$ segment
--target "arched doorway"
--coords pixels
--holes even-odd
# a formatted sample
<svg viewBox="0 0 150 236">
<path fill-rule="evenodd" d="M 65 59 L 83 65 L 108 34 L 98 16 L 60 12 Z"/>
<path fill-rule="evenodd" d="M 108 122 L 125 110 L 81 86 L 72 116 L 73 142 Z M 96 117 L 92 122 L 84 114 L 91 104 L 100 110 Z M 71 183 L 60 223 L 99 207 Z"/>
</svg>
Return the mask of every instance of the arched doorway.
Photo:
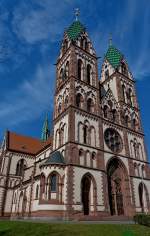
<svg viewBox="0 0 150 236">
<path fill-rule="evenodd" d="M 83 209 L 84 215 L 89 215 L 90 195 L 91 180 L 89 176 L 85 175 L 82 179 L 81 184 L 81 189 L 82 199 Z"/>
<path fill-rule="evenodd" d="M 139 200 L 142 214 L 143 213 L 148 211 L 149 200 L 148 193 L 148 192 L 146 187 L 144 183 L 141 182 L 139 185 L 138 189 L 139 195 Z"/>
<path fill-rule="evenodd" d="M 109 202 L 111 215 L 125 215 L 125 211 L 128 212 L 128 211 L 129 210 L 125 209 L 128 204 L 126 201 L 126 200 L 130 194 L 129 195 L 129 190 L 127 174 L 126 170 L 122 162 L 117 158 L 114 158 L 110 160 L 107 167 L 108 186 Z"/>
</svg>

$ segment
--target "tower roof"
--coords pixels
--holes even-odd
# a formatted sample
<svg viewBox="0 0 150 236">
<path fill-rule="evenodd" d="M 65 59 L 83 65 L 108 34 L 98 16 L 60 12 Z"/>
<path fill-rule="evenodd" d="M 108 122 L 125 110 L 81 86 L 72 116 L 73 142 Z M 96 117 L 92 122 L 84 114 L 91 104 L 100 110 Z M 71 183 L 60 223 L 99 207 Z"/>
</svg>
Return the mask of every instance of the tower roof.
<svg viewBox="0 0 150 236">
<path fill-rule="evenodd" d="M 114 68 L 117 68 L 120 64 L 123 57 L 123 55 L 119 50 L 114 47 L 115 46 L 110 45 L 106 54 L 105 57 Z"/>
<path fill-rule="evenodd" d="M 85 31 L 85 27 L 83 26 L 79 20 L 76 21 L 75 20 L 67 30 L 66 32 L 70 40 L 76 40 L 80 35 L 82 33 Z"/>
</svg>

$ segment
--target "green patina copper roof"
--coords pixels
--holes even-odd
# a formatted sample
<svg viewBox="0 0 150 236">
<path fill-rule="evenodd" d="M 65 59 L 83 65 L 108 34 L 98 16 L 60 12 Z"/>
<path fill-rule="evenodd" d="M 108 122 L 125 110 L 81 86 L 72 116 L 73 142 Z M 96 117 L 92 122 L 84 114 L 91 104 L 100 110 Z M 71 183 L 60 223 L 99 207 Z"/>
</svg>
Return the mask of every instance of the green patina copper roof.
<svg viewBox="0 0 150 236">
<path fill-rule="evenodd" d="M 113 45 L 109 46 L 108 50 L 105 56 L 105 57 L 114 68 L 117 68 L 120 64 L 123 57 L 123 56 L 120 51 L 113 46 L 111 46 Z"/>
<path fill-rule="evenodd" d="M 68 36 L 70 40 L 75 40 L 79 37 L 81 33 L 85 31 L 85 27 L 79 22 L 81 21 L 76 21 L 74 22 L 73 22 L 69 28 L 66 30 L 68 31 L 66 31 Z"/>
<path fill-rule="evenodd" d="M 58 151 L 56 151 L 51 154 L 50 155 L 48 159 L 47 159 L 45 163 L 43 163 L 43 165 L 56 164 L 60 164 L 64 165 L 65 163 L 65 161 L 63 155 Z"/>
</svg>

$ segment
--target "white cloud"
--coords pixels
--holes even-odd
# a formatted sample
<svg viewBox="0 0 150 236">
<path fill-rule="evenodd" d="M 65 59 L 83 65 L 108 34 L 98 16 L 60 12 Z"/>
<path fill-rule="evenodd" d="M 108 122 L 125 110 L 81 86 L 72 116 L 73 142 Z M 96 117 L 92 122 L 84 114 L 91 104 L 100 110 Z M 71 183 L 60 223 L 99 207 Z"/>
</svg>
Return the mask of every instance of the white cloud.
<svg viewBox="0 0 150 236">
<path fill-rule="evenodd" d="M 54 41 L 59 38 L 60 40 L 60 34 L 62 34 L 64 30 L 63 24 L 65 24 L 65 12 L 67 12 L 67 7 L 69 7 L 69 4 L 64 1 L 51 1 L 46 0 L 42 1 L 33 1 L 33 2 L 37 8 L 33 8 L 28 2 L 26 3 L 22 3 L 22 2 L 18 5 L 13 13 L 14 18 L 12 26 L 14 31 L 19 38 L 25 40 L 26 42 L 31 44 L 44 40 Z"/>
<path fill-rule="evenodd" d="M 35 119 L 40 116 L 41 113 L 46 110 L 52 110 L 53 104 L 53 95 L 51 91 L 54 91 L 54 69 L 56 68 L 45 66 L 41 66 L 40 64 L 37 68 L 35 73 L 32 78 L 29 79 L 24 82 L 20 87 L 16 88 L 16 90 L 11 92 L 7 94 L 3 101 L 0 105 L 0 123 L 2 123 L 4 127 L 18 125 L 23 122 L 31 121 Z"/>
</svg>

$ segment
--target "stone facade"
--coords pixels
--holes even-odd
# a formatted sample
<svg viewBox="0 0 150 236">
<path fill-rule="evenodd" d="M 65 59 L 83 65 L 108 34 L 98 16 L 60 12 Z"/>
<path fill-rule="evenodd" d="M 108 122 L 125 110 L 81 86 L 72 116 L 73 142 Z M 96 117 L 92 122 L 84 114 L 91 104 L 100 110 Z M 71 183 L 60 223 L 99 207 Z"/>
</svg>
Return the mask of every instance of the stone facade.
<svg viewBox="0 0 150 236">
<path fill-rule="evenodd" d="M 54 104 L 53 135 L 46 140 L 42 141 L 16 134 L 8 131 L 4 137 L 0 152 L 0 217 L 45 217 L 61 219 L 92 219 L 101 219 L 105 217 L 117 215 L 131 217 L 137 212 L 150 212 L 150 170 L 144 140 L 144 136 L 142 128 L 139 108 L 135 88 L 135 82 L 124 57 L 114 46 L 110 45 L 103 62 L 101 73 L 101 80 L 98 79 L 98 66 L 96 53 L 84 27 L 79 21 L 75 21 L 64 34 L 62 45 L 56 66 L 56 86 Z"/>
</svg>

